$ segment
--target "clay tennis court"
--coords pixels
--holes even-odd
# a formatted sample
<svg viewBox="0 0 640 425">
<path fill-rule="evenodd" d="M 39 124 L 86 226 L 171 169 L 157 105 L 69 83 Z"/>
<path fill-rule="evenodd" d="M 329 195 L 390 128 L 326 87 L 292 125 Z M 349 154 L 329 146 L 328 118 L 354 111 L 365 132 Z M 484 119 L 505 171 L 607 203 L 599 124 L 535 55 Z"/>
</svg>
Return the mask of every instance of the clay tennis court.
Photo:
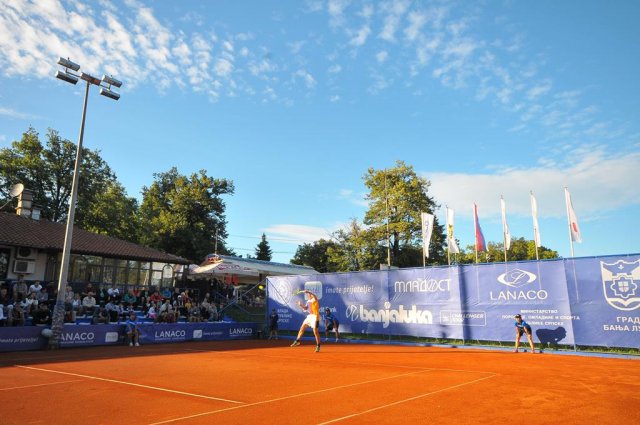
<svg viewBox="0 0 640 425">
<path fill-rule="evenodd" d="M 155 345 L 136 348 L 118 346 L 0 354 L 0 396 L 2 401 L 0 424 L 235 424 L 248 423 L 271 424 L 375 424 L 421 423 L 438 424 L 516 423 L 603 424 L 640 423 L 640 362 L 636 359 L 592 357 L 573 355 L 514 353 L 504 350 L 334 343 L 323 344 L 321 353 L 314 353 L 314 343 L 305 342 L 299 347 L 288 347 L 289 341 L 243 341 Z"/>
</svg>

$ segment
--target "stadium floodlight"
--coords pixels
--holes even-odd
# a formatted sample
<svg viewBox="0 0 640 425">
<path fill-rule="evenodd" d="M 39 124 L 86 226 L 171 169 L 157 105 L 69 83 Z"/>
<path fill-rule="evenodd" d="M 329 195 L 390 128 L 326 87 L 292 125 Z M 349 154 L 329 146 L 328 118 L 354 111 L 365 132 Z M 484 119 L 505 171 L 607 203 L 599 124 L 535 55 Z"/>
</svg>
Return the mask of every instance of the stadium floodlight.
<svg viewBox="0 0 640 425">
<path fill-rule="evenodd" d="M 77 64 L 67 59 L 60 57 L 56 63 L 64 67 L 72 70 L 76 72 L 80 69 L 80 65 Z"/>
<path fill-rule="evenodd" d="M 115 86 L 116 88 L 120 88 L 122 84 L 122 82 L 110 76 L 104 75 L 103 74 L 102 81 L 110 86 Z"/>
<path fill-rule="evenodd" d="M 92 84 L 100 86 L 101 80 L 86 73 L 82 72 L 80 76 L 80 78 Z"/>
<path fill-rule="evenodd" d="M 61 71 L 57 71 L 55 75 L 56 78 L 75 85 L 78 82 L 78 78 L 75 76 L 66 72 Z"/>
<path fill-rule="evenodd" d="M 65 310 L 65 296 L 70 263 L 71 250 L 75 217 L 75 209 L 77 201 L 83 141 L 87 104 L 90 86 L 95 85 L 101 88 L 100 94 L 115 100 L 119 99 L 120 95 L 109 90 L 112 85 L 120 87 L 122 83 L 110 77 L 102 77 L 108 87 L 102 86 L 103 81 L 82 71 L 79 76 L 67 71 L 70 69 L 76 72 L 80 69 L 79 65 L 67 59 L 59 58 L 57 63 L 66 68 L 65 72 L 57 71 L 56 77 L 67 82 L 74 84 L 78 82 L 78 77 L 86 81 L 86 85 L 79 136 L 72 179 L 72 183 L 63 250 L 58 285 L 58 293 L 52 316 L 51 334 L 49 338 L 49 348 L 58 348 L 61 339 Z"/>
<path fill-rule="evenodd" d="M 110 90 L 105 88 L 101 88 L 99 94 L 117 101 L 120 97 L 120 94 L 114 92 Z"/>
</svg>

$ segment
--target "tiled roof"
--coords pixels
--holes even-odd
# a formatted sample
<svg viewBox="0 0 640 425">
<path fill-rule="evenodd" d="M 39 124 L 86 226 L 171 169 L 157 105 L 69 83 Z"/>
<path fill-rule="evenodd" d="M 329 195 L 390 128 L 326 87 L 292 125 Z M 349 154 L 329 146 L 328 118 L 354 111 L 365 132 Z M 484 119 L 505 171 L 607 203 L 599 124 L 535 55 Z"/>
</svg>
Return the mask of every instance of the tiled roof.
<svg viewBox="0 0 640 425">
<path fill-rule="evenodd" d="M 0 212 L 0 244 L 35 248 L 40 250 L 63 251 L 66 223 L 56 223 L 42 219 L 35 220 L 12 213 L 6 213 Z M 189 260 L 153 249 L 111 237 L 86 231 L 74 225 L 72 245 L 72 254 L 91 255 L 132 260 L 160 262 L 175 264 L 191 264 Z"/>
</svg>

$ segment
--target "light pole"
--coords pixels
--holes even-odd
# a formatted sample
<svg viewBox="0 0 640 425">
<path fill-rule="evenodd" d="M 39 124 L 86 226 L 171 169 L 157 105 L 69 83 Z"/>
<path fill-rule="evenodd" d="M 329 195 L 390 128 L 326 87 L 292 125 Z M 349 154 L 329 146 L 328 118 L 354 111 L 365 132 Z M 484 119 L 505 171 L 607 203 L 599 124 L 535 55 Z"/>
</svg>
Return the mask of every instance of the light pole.
<svg viewBox="0 0 640 425">
<path fill-rule="evenodd" d="M 79 78 L 86 81 L 86 86 L 82 112 L 81 123 L 72 182 L 72 189 L 68 214 L 58 287 L 58 292 L 52 318 L 51 334 L 49 338 L 49 348 L 58 348 L 64 322 L 66 288 L 67 284 L 75 213 L 75 209 L 77 198 L 79 176 L 82 159 L 82 148 L 88 96 L 90 85 L 100 86 L 100 94 L 117 101 L 121 96 L 111 90 L 112 85 L 117 88 L 121 87 L 121 82 L 109 76 L 103 75 L 102 80 L 82 72 L 78 75 L 74 73 L 79 71 L 81 66 L 65 58 L 59 58 L 57 63 L 66 69 L 55 73 L 56 78 L 75 85 Z"/>
</svg>

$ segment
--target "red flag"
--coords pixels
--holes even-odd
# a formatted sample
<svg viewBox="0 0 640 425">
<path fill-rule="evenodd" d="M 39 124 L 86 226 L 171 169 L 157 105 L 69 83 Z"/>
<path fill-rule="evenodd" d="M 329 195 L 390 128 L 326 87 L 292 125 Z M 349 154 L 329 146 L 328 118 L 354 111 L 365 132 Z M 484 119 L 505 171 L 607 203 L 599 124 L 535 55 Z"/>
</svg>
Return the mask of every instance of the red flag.
<svg viewBox="0 0 640 425">
<path fill-rule="evenodd" d="M 477 206 L 474 202 L 474 217 L 475 233 L 476 247 L 476 251 L 486 251 L 486 246 L 485 239 L 480 226 L 478 216 L 477 210 Z"/>
</svg>

